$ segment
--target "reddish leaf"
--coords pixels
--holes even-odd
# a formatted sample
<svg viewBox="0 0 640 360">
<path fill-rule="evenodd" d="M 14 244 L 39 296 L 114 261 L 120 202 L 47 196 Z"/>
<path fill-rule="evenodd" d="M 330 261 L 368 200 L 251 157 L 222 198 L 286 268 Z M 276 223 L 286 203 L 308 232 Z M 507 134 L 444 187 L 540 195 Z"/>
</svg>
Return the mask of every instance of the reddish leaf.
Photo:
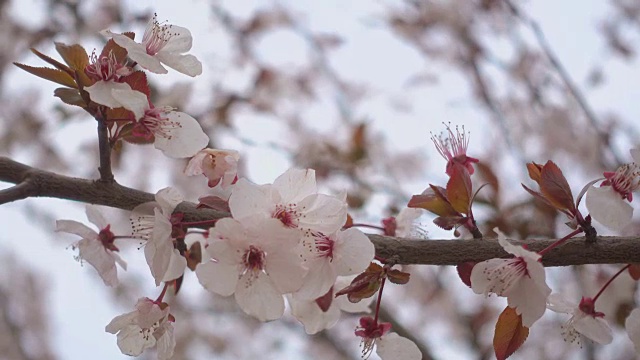
<svg viewBox="0 0 640 360">
<path fill-rule="evenodd" d="M 71 76 L 72 76 L 73 72 L 69 67 L 54 59 L 44 54 L 33 48 L 29 49 L 37 56 L 46 62 L 52 65 L 56 68 L 67 73 Z"/>
<path fill-rule="evenodd" d="M 73 70 L 84 72 L 84 70 L 89 63 L 89 58 L 84 48 L 80 45 L 76 44 L 72 45 L 68 45 L 61 43 L 56 42 L 55 47 L 58 52 L 62 57 L 66 64 Z"/>
<path fill-rule="evenodd" d="M 522 317 L 516 313 L 515 309 L 507 306 L 504 311 L 500 315 L 496 324 L 495 332 L 493 342 L 495 352 L 497 360 L 502 360 L 506 359 L 510 356 L 524 343 L 527 338 L 530 330 L 522 325 Z"/>
<path fill-rule="evenodd" d="M 144 93 L 149 99 L 150 95 L 150 91 L 146 76 L 144 72 L 140 71 L 136 71 L 131 74 L 127 76 L 122 78 L 121 80 L 129 85 L 133 91 L 134 90 Z"/>
<path fill-rule="evenodd" d="M 365 298 L 373 296 L 379 288 L 380 286 L 383 275 L 383 267 L 375 263 L 371 263 L 369 267 L 352 281 L 350 285 L 335 293 L 335 297 L 347 294 L 349 302 L 356 303 Z"/>
<path fill-rule="evenodd" d="M 640 279 L 640 264 L 630 264 L 630 265 L 628 269 L 630 276 L 636 281 Z"/>
<path fill-rule="evenodd" d="M 411 208 L 421 208 L 429 211 L 439 216 L 447 217 L 460 215 L 447 200 L 444 194 L 445 190 L 439 186 L 429 185 L 431 186 L 420 195 L 413 195 L 407 206 Z"/>
<path fill-rule="evenodd" d="M 87 106 L 85 102 L 82 98 L 78 90 L 77 89 L 63 88 L 58 88 L 54 90 L 54 96 L 59 98 L 65 103 L 71 105 L 78 106 L 84 108 Z"/>
<path fill-rule="evenodd" d="M 115 58 L 118 63 L 123 64 L 127 57 L 127 51 L 123 48 L 118 45 L 110 38 L 105 45 L 99 57 L 109 57 L 109 54 L 113 54 Z"/>
<path fill-rule="evenodd" d="M 469 173 L 465 166 L 464 166 L 455 162 L 451 168 L 450 178 L 447 184 L 446 194 L 449 201 L 454 209 L 459 213 L 468 214 L 470 206 L 470 201 L 472 194 L 472 186 Z"/>
<path fill-rule="evenodd" d="M 61 70 L 43 67 L 34 67 L 27 65 L 14 62 L 14 65 L 32 74 L 42 78 L 59 84 L 71 88 L 76 88 L 77 86 L 72 76 L 65 72 Z"/>
<path fill-rule="evenodd" d="M 202 262 L 202 247 L 199 241 L 195 241 L 187 251 L 185 255 L 187 262 L 187 266 L 190 270 L 195 271 L 196 267 Z"/>
<path fill-rule="evenodd" d="M 540 185 L 541 192 L 556 208 L 568 210 L 572 213 L 575 212 L 575 208 L 574 201 L 571 190 L 568 183 L 559 167 L 556 164 L 549 160 L 544 166 L 542 170 Z"/>
<path fill-rule="evenodd" d="M 533 180 L 540 185 L 541 178 L 541 174 L 543 166 L 539 164 L 533 162 L 527 164 L 528 173 L 531 179 Z"/>
<path fill-rule="evenodd" d="M 446 217 L 442 216 L 439 216 L 433 220 L 434 225 L 435 224 L 439 227 L 445 230 L 450 230 L 457 226 L 462 225 L 466 222 L 467 218 L 462 216 L 450 216 Z"/>
<path fill-rule="evenodd" d="M 403 285 L 409 282 L 410 278 L 410 274 L 396 269 L 392 269 L 387 272 L 387 277 L 389 281 L 395 284 Z"/>
<path fill-rule="evenodd" d="M 469 261 L 458 264 L 456 267 L 459 276 L 463 283 L 469 287 L 471 287 L 471 282 L 470 278 L 473 267 L 476 265 L 476 262 Z"/>
</svg>

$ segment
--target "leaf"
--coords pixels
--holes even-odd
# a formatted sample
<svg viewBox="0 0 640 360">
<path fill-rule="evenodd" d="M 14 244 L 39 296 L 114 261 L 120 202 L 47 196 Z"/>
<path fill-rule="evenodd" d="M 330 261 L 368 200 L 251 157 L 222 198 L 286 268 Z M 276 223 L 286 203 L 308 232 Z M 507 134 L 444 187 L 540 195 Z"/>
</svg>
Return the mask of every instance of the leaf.
<svg viewBox="0 0 640 360">
<path fill-rule="evenodd" d="M 73 70 L 84 72 L 84 70 L 89 63 L 89 58 L 85 50 L 82 46 L 77 44 L 71 45 L 67 45 L 62 43 L 56 42 L 55 47 L 58 52 L 62 57 L 66 64 Z"/>
<path fill-rule="evenodd" d="M 510 356 L 524 343 L 527 338 L 530 330 L 522 325 L 522 317 L 516 313 L 515 309 L 507 306 L 504 311 L 500 315 L 496 324 L 495 332 L 493 342 L 495 352 L 497 360 L 502 360 L 506 359 Z"/>
<path fill-rule="evenodd" d="M 529 177 L 533 180 L 540 185 L 541 178 L 541 174 L 543 166 L 542 165 L 532 162 L 526 164 L 528 171 Z"/>
<path fill-rule="evenodd" d="M 86 104 L 82 97 L 77 89 L 62 88 L 58 88 L 54 90 L 54 96 L 59 98 L 65 103 L 71 105 L 78 106 L 82 108 L 86 108 Z"/>
<path fill-rule="evenodd" d="M 388 280 L 395 284 L 403 285 L 409 282 L 410 278 L 410 273 L 404 272 L 396 269 L 392 269 L 387 272 L 387 276 Z"/>
<path fill-rule="evenodd" d="M 349 302 L 356 303 L 365 298 L 373 296 L 380 287 L 383 274 L 383 267 L 375 263 L 371 263 L 365 271 L 352 280 L 351 284 L 336 293 L 334 296 L 347 295 Z"/>
<path fill-rule="evenodd" d="M 457 272 L 459 276 L 463 283 L 469 287 L 471 287 L 471 282 L 470 278 L 473 267 L 476 265 L 476 262 L 469 261 L 458 264 L 456 267 Z"/>
<path fill-rule="evenodd" d="M 455 162 L 451 169 L 450 178 L 447 184 L 446 194 L 448 199 L 452 206 L 457 212 L 465 214 L 469 213 L 471 194 L 472 196 L 472 186 L 470 176 L 468 170 L 462 165 Z"/>
<path fill-rule="evenodd" d="M 640 279 L 640 264 L 630 264 L 630 265 L 628 269 L 630 276 L 636 281 Z"/>
<path fill-rule="evenodd" d="M 433 223 L 445 230 L 450 230 L 457 226 L 462 225 L 466 222 L 467 218 L 462 216 L 439 216 L 433 220 Z"/>
<path fill-rule="evenodd" d="M 44 67 L 35 67 L 15 62 L 14 61 L 14 65 L 32 74 L 42 78 L 59 84 L 65 86 L 72 88 L 78 88 L 72 76 L 65 72 L 61 70 Z"/>
<path fill-rule="evenodd" d="M 127 57 L 127 51 L 123 48 L 116 44 L 113 39 L 109 39 L 103 48 L 102 51 L 98 58 L 109 57 L 112 53 L 117 63 L 123 64 Z"/>
<path fill-rule="evenodd" d="M 209 208 L 220 211 L 225 212 L 230 212 L 230 209 L 228 201 L 221 198 L 217 196 L 210 195 L 198 198 L 199 202 L 196 208 Z"/>
<path fill-rule="evenodd" d="M 575 213 L 575 205 L 571 190 L 567 181 L 559 167 L 556 164 L 549 160 L 544 166 L 542 170 L 540 185 L 541 192 L 553 205 L 559 209 L 564 209 L 568 210 L 572 213 Z"/>
<path fill-rule="evenodd" d="M 37 56 L 46 62 L 52 65 L 58 69 L 67 73 L 71 76 L 72 76 L 73 72 L 69 67 L 54 59 L 40 52 L 34 48 L 29 49 Z"/>
<path fill-rule="evenodd" d="M 150 90 L 145 73 L 141 71 L 136 71 L 131 74 L 125 77 L 121 78 L 121 81 L 126 83 L 130 85 L 131 89 L 144 93 L 149 99 L 150 95 Z"/>
<path fill-rule="evenodd" d="M 430 188 L 429 188 L 419 195 L 413 195 L 407 206 L 411 208 L 421 208 L 429 211 L 439 216 L 449 217 L 452 216 L 461 216 L 451 205 L 444 195 L 445 189 L 440 187 L 436 186 L 430 184 Z"/>
</svg>

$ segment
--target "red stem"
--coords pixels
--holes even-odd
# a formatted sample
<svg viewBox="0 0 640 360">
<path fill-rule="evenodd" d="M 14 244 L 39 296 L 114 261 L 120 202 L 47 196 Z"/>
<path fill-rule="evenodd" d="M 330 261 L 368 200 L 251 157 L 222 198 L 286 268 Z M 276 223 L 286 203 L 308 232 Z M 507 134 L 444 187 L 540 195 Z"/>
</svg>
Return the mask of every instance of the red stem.
<svg viewBox="0 0 640 360">
<path fill-rule="evenodd" d="M 168 288 L 169 284 L 165 282 L 164 286 L 162 291 L 158 297 L 155 301 L 156 304 L 158 304 L 162 302 Z"/>
<path fill-rule="evenodd" d="M 578 228 L 564 237 L 553 243 L 546 248 L 538 252 L 541 256 L 547 253 L 547 252 L 560 245 L 574 236 L 583 232 L 583 228 Z"/>
<path fill-rule="evenodd" d="M 621 269 L 608 280 L 592 300 L 595 305 L 595 302 L 603 292 L 612 282 L 617 277 L 631 266 L 631 264 L 628 264 Z"/>
<path fill-rule="evenodd" d="M 374 320 L 374 324 L 377 324 L 379 313 L 381 302 L 382 294 L 386 279 L 386 275 L 381 281 L 380 289 L 379 289 L 377 302 L 376 307 Z"/>
</svg>

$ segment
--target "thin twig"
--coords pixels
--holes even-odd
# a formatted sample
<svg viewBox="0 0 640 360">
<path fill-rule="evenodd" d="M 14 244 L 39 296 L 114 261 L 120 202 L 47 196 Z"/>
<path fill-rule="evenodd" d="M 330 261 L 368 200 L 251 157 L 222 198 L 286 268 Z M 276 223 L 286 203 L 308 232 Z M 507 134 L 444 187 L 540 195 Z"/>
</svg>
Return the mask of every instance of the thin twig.
<svg viewBox="0 0 640 360">
<path fill-rule="evenodd" d="M 19 200 L 25 199 L 29 197 L 34 196 L 34 189 L 31 183 L 27 181 L 19 183 L 9 188 L 0 191 L 0 204 L 3 204 Z"/>
<path fill-rule="evenodd" d="M 97 118 L 98 128 L 99 155 L 99 159 L 100 165 L 99 164 L 100 181 L 107 183 L 112 183 L 115 181 L 111 166 L 111 145 L 109 139 L 108 129 L 105 121 L 104 120 L 105 116 L 101 116 L 103 117 Z"/>
</svg>

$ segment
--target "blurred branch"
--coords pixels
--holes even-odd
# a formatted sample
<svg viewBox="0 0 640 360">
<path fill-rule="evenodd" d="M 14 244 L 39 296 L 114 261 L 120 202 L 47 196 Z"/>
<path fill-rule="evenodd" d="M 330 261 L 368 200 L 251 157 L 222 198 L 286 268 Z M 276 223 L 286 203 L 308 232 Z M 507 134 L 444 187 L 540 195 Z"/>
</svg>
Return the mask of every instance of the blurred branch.
<svg viewBox="0 0 640 360">
<path fill-rule="evenodd" d="M 505 0 L 505 2 L 513 14 L 532 30 L 536 39 L 545 55 L 548 59 L 551 65 L 556 71 L 569 91 L 583 111 L 589 122 L 598 135 L 603 144 L 603 148 L 610 149 L 611 154 L 618 165 L 624 163 L 611 145 L 610 140 L 610 135 L 600 129 L 598 118 L 594 111 L 565 68 L 560 61 L 548 42 L 540 26 L 535 20 L 528 16 L 509 0 Z M 604 161 L 602 165 L 606 165 Z"/>
<path fill-rule="evenodd" d="M 7 189 L 0 190 L 0 204 L 2 204 L 18 200 L 25 199 L 31 196 L 34 196 L 34 188 L 31 182 L 25 181 L 18 184 Z"/>
<path fill-rule="evenodd" d="M 33 168 L 4 157 L 0 157 L 0 181 L 18 184 L 29 182 L 32 188 L 30 197 L 49 197 L 102 205 L 129 210 L 140 204 L 154 200 L 155 195 L 116 184 L 69 177 Z M 496 241 L 478 240 L 412 240 L 370 234 L 369 237 L 376 247 L 376 254 L 385 258 L 396 258 L 398 264 L 455 265 L 467 261 L 483 261 L 488 259 L 509 256 Z M 549 252 L 543 259 L 544 266 L 562 266 L 588 264 L 640 263 L 640 242 L 637 237 L 598 237 L 595 243 L 587 244 L 583 238 L 573 238 L 560 247 Z M 198 221 L 230 217 L 229 213 L 206 209 L 197 209 L 196 204 L 184 201 L 174 211 L 184 213 L 184 221 Z M 527 246 L 529 250 L 538 251 L 557 241 L 553 239 L 537 239 L 521 241 L 515 240 L 514 243 Z"/>
</svg>

